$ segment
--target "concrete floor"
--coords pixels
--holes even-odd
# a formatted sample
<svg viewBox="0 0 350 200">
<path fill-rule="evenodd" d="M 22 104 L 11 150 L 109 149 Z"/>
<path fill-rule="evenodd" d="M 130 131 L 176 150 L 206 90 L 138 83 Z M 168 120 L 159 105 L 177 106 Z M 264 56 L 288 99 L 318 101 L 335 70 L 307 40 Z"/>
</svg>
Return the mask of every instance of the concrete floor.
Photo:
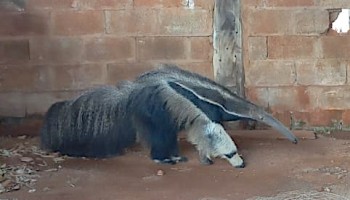
<svg viewBox="0 0 350 200">
<path fill-rule="evenodd" d="M 199 164 L 197 154 L 193 146 L 182 140 L 180 141 L 182 153 L 189 158 L 188 162 L 175 165 L 161 165 L 153 163 L 148 156 L 148 152 L 141 148 L 134 148 L 128 151 L 126 155 L 104 160 L 96 160 L 68 158 L 58 163 L 52 162 L 53 158 L 42 158 L 29 152 L 26 156 L 34 158 L 34 161 L 24 164 L 36 166 L 40 176 L 30 192 L 26 186 L 17 191 L 0 194 L 0 199 L 57 200 L 99 199 L 103 200 L 122 199 L 131 200 L 135 199 L 204 200 L 222 200 L 226 199 L 241 200 L 310 199 L 345 199 L 350 198 L 350 133 L 339 133 L 332 137 L 320 137 L 316 139 L 301 139 L 299 144 L 295 145 L 284 139 L 275 139 L 273 131 L 266 131 L 262 134 L 252 131 L 231 132 L 247 164 L 245 169 L 235 169 L 223 160 L 216 159 L 214 165 L 204 166 Z M 38 138 L 19 139 L 15 138 L 0 138 L 0 149 L 9 149 L 19 144 L 27 146 L 37 146 Z M 18 156 L 7 158 L 3 156 L 0 160 L 1 164 L 5 163 L 9 165 L 23 164 Z M 47 162 L 49 166 L 37 166 L 43 160 Z M 162 170 L 165 175 L 157 176 L 157 170 Z M 53 168 L 58 168 L 58 171 L 44 171 Z"/>
</svg>

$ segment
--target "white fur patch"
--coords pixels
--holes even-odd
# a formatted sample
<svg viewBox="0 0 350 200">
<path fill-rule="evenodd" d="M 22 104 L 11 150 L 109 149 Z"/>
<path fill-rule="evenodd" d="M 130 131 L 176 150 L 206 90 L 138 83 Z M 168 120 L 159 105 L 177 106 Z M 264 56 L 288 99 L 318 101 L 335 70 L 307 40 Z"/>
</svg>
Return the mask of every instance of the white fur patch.
<svg viewBox="0 0 350 200">
<path fill-rule="evenodd" d="M 197 98 L 201 100 L 217 106 L 219 107 L 225 112 L 229 114 L 241 117 L 247 117 L 238 113 L 234 112 L 228 110 L 220 104 L 209 99 L 205 98 L 201 96 L 191 89 L 182 84 L 175 82 L 174 83 L 183 88 L 186 90 L 187 90 L 194 94 Z"/>
<path fill-rule="evenodd" d="M 242 158 L 237 154 L 230 159 L 226 158 L 232 166 L 237 167 L 243 166 L 242 165 L 244 162 Z"/>
<path fill-rule="evenodd" d="M 205 133 L 209 135 L 210 134 L 211 134 L 215 133 L 215 129 L 217 129 L 217 124 L 213 123 L 208 123 L 210 124 L 206 124 L 205 127 Z"/>
</svg>

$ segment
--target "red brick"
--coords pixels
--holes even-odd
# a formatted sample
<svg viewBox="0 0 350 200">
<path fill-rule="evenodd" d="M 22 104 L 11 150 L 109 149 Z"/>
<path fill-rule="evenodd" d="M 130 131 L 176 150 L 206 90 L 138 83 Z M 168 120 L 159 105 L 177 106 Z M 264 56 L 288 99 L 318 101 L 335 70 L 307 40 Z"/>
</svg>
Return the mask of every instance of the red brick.
<svg viewBox="0 0 350 200">
<path fill-rule="evenodd" d="M 318 51 L 316 47 L 317 42 L 317 38 L 313 37 L 293 36 L 278 36 L 274 37 L 268 37 L 268 57 L 272 59 L 298 59 L 313 58 L 317 58 L 318 56 Z"/>
<path fill-rule="evenodd" d="M 165 9 L 160 12 L 158 17 L 161 19 L 159 25 L 160 29 L 160 33 L 166 35 L 181 35 L 210 36 L 212 35 L 213 19 L 212 13 L 206 10 L 199 10 L 177 9 Z"/>
<path fill-rule="evenodd" d="M 191 39 L 190 37 L 191 49 L 191 59 L 195 60 L 199 60 L 212 61 L 212 59 L 213 51 L 212 53 L 213 45 L 210 37 L 192 37 Z"/>
<path fill-rule="evenodd" d="M 87 40 L 84 49 L 84 60 L 93 61 L 131 61 L 135 59 L 135 39 L 130 37 L 131 38 L 102 37 L 97 38 L 91 38 Z"/>
<path fill-rule="evenodd" d="M 272 113 L 273 116 L 281 122 L 287 127 L 289 128 L 291 125 L 291 123 L 290 112 L 286 111 L 287 112 L 278 112 Z"/>
<path fill-rule="evenodd" d="M 245 20 L 247 20 L 247 25 L 246 25 L 249 31 L 248 35 L 256 35 L 261 36 L 275 34 L 292 34 L 294 28 L 291 22 L 292 19 L 293 21 L 293 12 L 289 10 L 265 10 L 247 9 L 246 12 L 248 12 L 246 16 L 249 17 Z"/>
<path fill-rule="evenodd" d="M 35 66 L 37 65 L 29 66 L 22 65 L 14 66 L 0 66 L 0 91 L 4 92 L 17 91 L 27 92 L 69 90 L 85 89 L 99 85 L 105 84 L 107 78 L 106 66 L 102 64 L 101 65 L 95 64 L 80 65 L 55 65 Z"/>
<path fill-rule="evenodd" d="M 39 35 L 43 35 L 48 34 L 49 28 L 49 15 L 50 14 L 41 12 L 31 13 L 16 12 L 8 13 L 4 12 L 6 13 L 0 13 L 0 28 L 1 26 L 0 32 L 0 36 L 14 36 Z"/>
<path fill-rule="evenodd" d="M 108 81 L 110 84 L 114 84 L 120 81 L 125 80 L 132 80 L 142 73 L 153 69 L 156 68 L 158 63 L 154 64 L 154 63 L 115 63 L 111 64 L 108 64 Z M 207 63 L 207 62 L 204 63 L 200 62 L 198 63 L 184 62 L 180 63 L 173 63 L 176 64 L 181 68 L 194 72 L 198 73 L 209 78 L 213 79 L 213 68 L 211 63 Z"/>
<path fill-rule="evenodd" d="M 268 88 L 262 87 L 246 87 L 245 90 L 246 94 L 246 98 L 250 101 L 265 108 L 269 107 L 268 106 L 268 102 L 269 98 Z"/>
<path fill-rule="evenodd" d="M 317 0 L 319 1 L 315 1 L 315 3 L 317 6 L 321 6 L 329 8 L 346 8 L 350 7 L 350 2 L 347 0 Z"/>
<path fill-rule="evenodd" d="M 26 0 L 26 4 L 25 9 L 30 11 L 45 10 L 70 10 L 74 9 L 74 10 L 78 9 L 79 1 L 77 0 L 58 0 L 60 1 L 54 0 Z"/>
<path fill-rule="evenodd" d="M 296 0 L 292 1 L 284 0 L 263 0 L 265 1 L 257 0 L 244 0 L 246 1 L 242 1 L 242 4 L 246 6 L 250 6 L 265 7 L 300 7 L 313 6 L 314 4 L 314 0 Z"/>
<path fill-rule="evenodd" d="M 27 40 L 0 40 L 0 63 L 16 63 L 26 61 L 30 60 L 29 59 L 29 41 Z"/>
<path fill-rule="evenodd" d="M 245 67 L 246 86 L 277 86 L 294 85 L 296 77 L 295 75 L 294 62 L 290 61 L 251 61 L 249 66 Z"/>
<path fill-rule="evenodd" d="M 343 120 L 342 119 L 342 115 L 343 111 L 339 110 L 319 110 L 311 112 L 310 111 L 310 115 L 313 117 L 310 117 L 309 122 L 311 126 L 332 126 L 334 122 Z"/>
<path fill-rule="evenodd" d="M 260 36 L 267 35 L 292 35 L 299 34 L 318 35 L 327 31 L 329 26 L 329 14 L 327 10 L 319 9 L 289 9 L 285 10 L 271 9 L 245 9 L 246 15 L 244 15 L 248 17 L 247 22 L 247 26 L 249 31 L 249 35 L 256 35 Z"/>
<path fill-rule="evenodd" d="M 210 36 L 212 33 L 212 14 L 206 10 L 191 10 L 175 8 L 173 9 L 136 9 L 132 11 L 128 10 L 114 11 L 106 11 L 107 23 L 107 32 L 111 34 L 128 35 L 141 35 L 145 36 L 150 35 L 181 35 L 188 36 L 186 35 L 205 36 Z"/>
<path fill-rule="evenodd" d="M 313 109 L 318 109 L 337 110 L 348 109 L 350 106 L 350 87 L 348 86 L 344 86 L 322 87 L 318 87 L 316 86 L 312 87 L 310 86 L 307 91 L 309 95 L 310 98 L 310 102 L 312 102 Z"/>
<path fill-rule="evenodd" d="M 104 16 L 102 11 L 67 11 L 65 12 L 55 12 L 53 15 L 53 25 L 54 23 L 53 33 L 59 35 L 80 35 L 89 34 L 104 33 Z"/>
<path fill-rule="evenodd" d="M 272 88 L 268 88 L 269 98 L 269 106 L 271 110 L 279 112 L 280 111 L 287 111 L 285 110 L 294 111 L 305 111 L 310 110 L 310 104 L 313 102 L 310 99 L 308 94 L 306 88 L 302 87 L 276 87 Z"/>
<path fill-rule="evenodd" d="M 108 11 L 106 13 L 107 33 L 110 33 L 120 35 L 149 35 L 158 33 L 159 25 L 157 17 L 159 11 L 151 9 L 137 9 L 133 10 Z"/>
<path fill-rule="evenodd" d="M 216 0 L 193 0 L 195 5 L 195 8 L 199 7 L 200 8 L 212 10 L 214 9 L 215 1 Z"/>
<path fill-rule="evenodd" d="M 16 93 L 12 92 L 10 93 L 0 93 L 0 116 L 5 117 L 24 117 L 25 115 L 25 105 L 23 99 L 23 94 L 21 93 Z"/>
<path fill-rule="evenodd" d="M 268 0 L 264 2 L 267 6 L 272 7 L 300 7 L 313 6 L 314 4 L 314 0 L 296 0 L 292 1 L 284 0 Z"/>
<path fill-rule="evenodd" d="M 113 10 L 123 9 L 127 8 L 132 7 L 132 0 L 26 0 L 26 10 L 40 10 L 44 9 L 53 10 L 96 10 L 115 9 Z"/>
<path fill-rule="evenodd" d="M 104 10 L 108 9 L 110 10 L 114 10 L 130 8 L 132 7 L 133 0 L 73 0 L 69 0 L 72 1 L 71 6 L 72 8 L 82 10 Z"/>
<path fill-rule="evenodd" d="M 46 72 L 44 66 L 32 66 L 20 65 L 18 66 L 0 66 L 0 91 L 4 92 L 4 91 L 8 92 L 13 91 L 32 91 L 44 89 L 48 87 L 49 83 L 46 76 Z"/>
<path fill-rule="evenodd" d="M 147 37 L 143 38 L 138 38 L 137 42 L 138 58 L 140 60 L 179 60 L 187 58 L 188 50 L 187 39 L 182 37 Z"/>
<path fill-rule="evenodd" d="M 34 93 L 30 93 L 24 94 L 24 96 L 23 100 L 25 105 L 26 111 L 26 115 L 34 115 L 41 114 L 41 115 L 45 114 L 50 106 L 54 103 L 60 101 L 72 99 L 82 93 L 84 91 L 65 91 L 61 92 L 48 92 Z"/>
<path fill-rule="evenodd" d="M 262 4 L 264 3 L 260 0 L 246 0 L 242 2 L 242 6 L 244 7 L 249 6 L 254 6 L 256 7 L 264 5 Z"/>
<path fill-rule="evenodd" d="M 30 41 L 30 57 L 34 62 L 57 63 L 62 63 L 77 62 L 81 61 L 81 57 L 83 48 L 83 43 L 82 39 L 78 38 L 48 38 L 32 38 Z"/>
<path fill-rule="evenodd" d="M 285 126 L 290 127 L 293 129 L 308 128 L 309 126 L 310 113 L 308 112 L 289 111 L 278 111 L 280 112 L 276 112 L 272 113 L 274 117 L 275 117 L 282 122 Z"/>
<path fill-rule="evenodd" d="M 249 37 L 249 42 L 248 40 L 249 46 L 248 48 L 249 52 L 249 59 L 252 60 L 265 60 L 267 57 L 267 38 L 265 37 Z"/>
<path fill-rule="evenodd" d="M 321 43 L 323 51 L 323 57 L 326 58 L 341 58 L 348 59 L 350 56 L 350 36 L 341 36 L 337 35 L 339 36 L 327 36 L 321 37 Z"/>
<path fill-rule="evenodd" d="M 71 90 L 84 89 L 93 87 L 105 84 L 107 79 L 107 75 L 106 66 L 102 64 L 87 64 L 83 65 L 65 65 L 49 66 L 48 69 L 50 71 L 48 76 L 51 83 L 51 90 Z"/>
<path fill-rule="evenodd" d="M 325 33 L 328 31 L 330 22 L 329 14 L 329 10 L 317 9 L 301 9 L 303 10 L 299 10 L 294 13 L 294 17 L 295 23 L 290 25 L 295 27 L 293 33 L 300 34 L 304 34 L 317 35 Z M 288 2 L 292 2 L 294 1 L 290 1 Z"/>
<path fill-rule="evenodd" d="M 323 85 L 327 86 L 334 85 L 342 85 L 346 83 L 347 77 L 346 78 L 347 67 L 349 67 L 349 63 L 345 62 L 335 59 L 328 59 L 326 60 L 310 60 L 296 61 L 297 82 L 302 85 Z"/>
<path fill-rule="evenodd" d="M 344 125 L 349 126 L 350 124 L 350 110 L 348 109 L 346 109 L 343 111 L 342 118 Z"/>
<path fill-rule="evenodd" d="M 137 7 L 147 7 L 156 8 L 173 7 L 179 7 L 183 6 L 183 1 L 173 0 L 134 0 L 134 6 Z"/>
<path fill-rule="evenodd" d="M 54 0 L 26 0 L 25 3 L 25 10 L 29 11 L 34 10 L 47 10 L 52 9 L 53 6 L 52 5 L 53 1 L 56 1 Z M 60 2 L 66 2 L 66 0 L 60 0 Z"/>
<path fill-rule="evenodd" d="M 193 62 L 195 63 L 190 62 L 186 62 L 184 63 L 178 63 L 179 67 L 180 67 L 187 70 L 200 74 L 209 78 L 213 80 L 214 80 L 214 69 L 212 63 L 213 62 Z"/>
<path fill-rule="evenodd" d="M 137 63 L 121 64 L 116 63 L 112 64 L 108 64 L 107 69 L 108 78 L 108 82 L 111 84 L 115 84 L 121 81 L 126 80 L 132 80 L 138 76 L 142 73 L 143 73 L 154 68 L 155 67 L 151 64 L 147 63 Z"/>
<path fill-rule="evenodd" d="M 191 8 L 192 7 L 188 5 L 187 0 L 134 0 L 134 6 L 137 7 L 159 8 L 179 7 L 187 8 Z M 192 0 L 194 5 L 193 8 L 203 8 L 208 9 L 213 8 L 214 4 L 214 0 Z"/>
</svg>

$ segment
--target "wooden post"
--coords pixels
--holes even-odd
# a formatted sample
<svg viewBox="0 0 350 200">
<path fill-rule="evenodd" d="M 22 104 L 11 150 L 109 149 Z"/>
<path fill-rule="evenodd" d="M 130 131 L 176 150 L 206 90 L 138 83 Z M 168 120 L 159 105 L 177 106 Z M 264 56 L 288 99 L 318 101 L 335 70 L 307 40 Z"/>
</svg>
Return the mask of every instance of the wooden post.
<svg viewBox="0 0 350 200">
<path fill-rule="evenodd" d="M 215 0 L 214 17 L 214 33 L 213 37 L 214 53 L 213 61 L 215 77 L 216 81 L 226 86 L 239 95 L 245 98 L 244 81 L 244 73 L 242 51 L 242 39 L 241 16 L 241 0 Z"/>
</svg>

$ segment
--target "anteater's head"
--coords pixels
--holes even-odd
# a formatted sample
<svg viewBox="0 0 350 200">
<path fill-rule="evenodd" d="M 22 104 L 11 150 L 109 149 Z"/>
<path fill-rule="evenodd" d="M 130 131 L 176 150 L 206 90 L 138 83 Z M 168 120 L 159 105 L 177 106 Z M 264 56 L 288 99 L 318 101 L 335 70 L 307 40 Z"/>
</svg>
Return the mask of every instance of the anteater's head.
<svg viewBox="0 0 350 200">
<path fill-rule="evenodd" d="M 241 168 L 245 167 L 244 161 L 243 160 L 238 153 L 237 147 L 231 137 L 229 136 L 221 125 L 216 123 L 210 123 L 212 124 L 208 124 L 206 128 L 207 128 L 206 132 L 207 136 L 209 139 L 209 152 L 210 156 L 215 157 L 219 157 L 228 160 L 230 164 L 237 168 Z"/>
</svg>

